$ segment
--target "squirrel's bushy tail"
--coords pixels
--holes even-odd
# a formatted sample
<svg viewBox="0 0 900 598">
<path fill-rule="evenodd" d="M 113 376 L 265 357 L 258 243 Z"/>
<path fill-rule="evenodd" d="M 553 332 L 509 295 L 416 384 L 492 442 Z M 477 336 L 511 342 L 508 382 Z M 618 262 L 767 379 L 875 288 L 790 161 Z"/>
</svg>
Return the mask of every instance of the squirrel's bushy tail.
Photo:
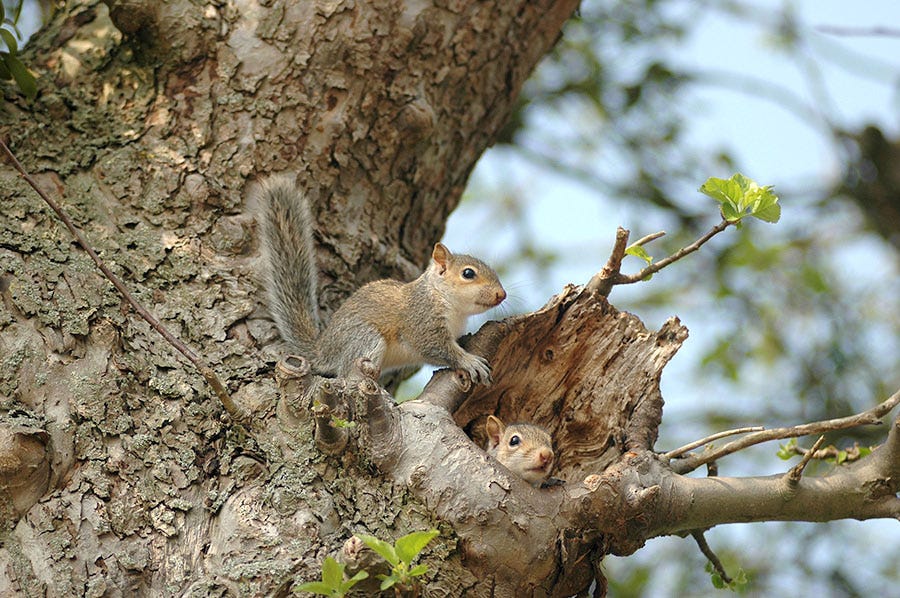
<svg viewBox="0 0 900 598">
<path fill-rule="evenodd" d="M 298 190 L 293 177 L 279 176 L 262 181 L 259 190 L 261 247 L 264 261 L 264 278 L 267 289 L 269 311 L 283 339 L 294 351 L 311 358 L 315 350 L 315 343 L 319 330 L 318 303 L 317 298 L 318 276 L 313 239 L 313 221 L 308 199 Z"/>
</svg>

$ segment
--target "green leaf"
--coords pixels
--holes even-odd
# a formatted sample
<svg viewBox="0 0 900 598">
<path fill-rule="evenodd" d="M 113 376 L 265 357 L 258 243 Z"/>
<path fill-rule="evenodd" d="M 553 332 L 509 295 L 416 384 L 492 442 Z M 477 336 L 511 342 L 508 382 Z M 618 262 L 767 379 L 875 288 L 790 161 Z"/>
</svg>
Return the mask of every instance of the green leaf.
<svg viewBox="0 0 900 598">
<path fill-rule="evenodd" d="M 399 580 L 393 576 L 385 576 L 380 586 L 380 590 L 384 591 L 385 590 L 390 588 L 397 584 Z"/>
<path fill-rule="evenodd" d="M 400 559 L 395 549 L 392 545 L 373 536 L 365 535 L 358 535 L 359 538 L 370 548 L 395 567 L 400 564 Z"/>
<path fill-rule="evenodd" d="M 329 556 L 325 560 L 322 567 L 322 581 L 326 584 L 333 588 L 338 588 L 343 580 L 344 576 L 343 573 L 344 565 L 337 562 L 336 560 Z"/>
<path fill-rule="evenodd" d="M 0 80 L 12 80 L 12 75 L 5 63 L 5 59 L 9 56 L 5 53 L 0 52 Z"/>
<path fill-rule="evenodd" d="M 4 27 L 0 27 L 0 37 L 6 45 L 11 56 L 15 56 L 18 52 L 18 45 L 15 37 L 13 33 Z"/>
<path fill-rule="evenodd" d="M 320 581 L 315 581 L 313 582 L 307 582 L 297 586 L 297 590 L 303 591 L 315 594 L 319 594 L 327 596 L 332 596 L 332 587 Z"/>
<path fill-rule="evenodd" d="M 736 205 L 730 203 L 726 203 L 721 206 L 721 212 L 723 219 L 724 219 L 730 222 L 739 221 L 743 217 L 739 209 Z"/>
<path fill-rule="evenodd" d="M 787 443 L 781 444 L 777 454 L 778 457 L 783 460 L 788 460 L 794 457 L 796 453 L 792 449 L 797 446 L 797 439 L 790 439 Z"/>
<path fill-rule="evenodd" d="M 20 61 L 15 56 L 4 56 L 5 63 L 22 92 L 29 98 L 32 99 L 37 95 L 37 88 L 35 79 Z"/>
<path fill-rule="evenodd" d="M 740 192 L 739 187 L 733 181 L 722 179 L 715 177 L 709 177 L 706 182 L 701 185 L 699 191 L 719 202 L 723 204 L 734 200 Z"/>
<path fill-rule="evenodd" d="M 772 191 L 772 186 L 758 187 L 754 190 L 755 196 L 751 205 L 751 215 L 766 222 L 775 223 L 779 221 L 781 213 L 781 206 L 777 203 L 779 198 Z"/>
<path fill-rule="evenodd" d="M 19 21 L 24 2 L 23 0 L 18 0 L 14 7 L 14 14 L 12 19 L 13 25 L 17 25 Z"/>
<path fill-rule="evenodd" d="M 424 564 L 420 564 L 409 570 L 408 577 L 415 577 L 420 576 L 424 574 L 428 571 L 428 566 Z"/>
<path fill-rule="evenodd" d="M 643 246 L 633 245 L 626 248 L 625 254 L 634 256 L 644 260 L 648 265 L 652 263 L 653 257 L 647 252 Z"/>
<path fill-rule="evenodd" d="M 368 571 L 362 570 L 357 573 L 351 578 L 347 582 L 348 584 L 347 589 L 351 588 L 354 585 L 360 581 L 365 579 L 369 577 Z"/>
<path fill-rule="evenodd" d="M 756 182 L 740 173 L 736 173 L 729 180 L 711 177 L 699 188 L 701 192 L 719 202 L 723 218 L 730 222 L 738 222 L 745 216 L 749 215 L 767 222 L 777 222 L 780 218 L 781 210 L 778 204 L 778 197 L 772 191 L 772 186 L 761 187 Z"/>
<path fill-rule="evenodd" d="M 433 529 L 426 531 L 421 531 L 413 532 L 402 537 L 396 541 L 396 552 L 402 562 L 410 564 L 427 544 L 439 534 L 439 530 Z"/>
</svg>

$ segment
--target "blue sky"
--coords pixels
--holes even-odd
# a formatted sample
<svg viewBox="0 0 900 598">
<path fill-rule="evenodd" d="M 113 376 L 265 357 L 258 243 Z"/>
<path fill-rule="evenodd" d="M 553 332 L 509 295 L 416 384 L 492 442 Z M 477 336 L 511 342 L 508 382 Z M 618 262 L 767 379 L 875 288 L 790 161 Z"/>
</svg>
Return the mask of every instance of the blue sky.
<svg viewBox="0 0 900 598">
<path fill-rule="evenodd" d="M 694 70 L 736 72 L 747 77 L 776 84 L 837 123 L 854 130 L 873 122 L 892 137 L 900 135 L 900 4 L 895 0 L 860 2 L 809 0 L 792 3 L 802 22 L 809 28 L 836 26 L 848 28 L 895 27 L 897 36 L 840 36 L 817 30 L 808 35 L 810 53 L 821 66 L 821 80 L 810 79 L 799 66 L 773 51 L 771 37 L 759 27 L 711 13 L 700 21 L 688 43 L 677 48 L 676 60 Z M 470 181 L 470 195 L 512 193 L 527 200 L 526 225 L 532 236 L 564 257 L 544 275 L 526 267 L 517 268 L 505 278 L 515 310 L 528 310 L 537 308 L 567 283 L 585 283 L 605 262 L 618 224 L 632 229 L 634 239 L 666 225 L 645 208 L 611 201 L 599 191 L 528 163 L 502 147 L 487 151 Z M 691 115 L 688 121 L 691 143 L 714 151 L 726 143 L 737 155 L 744 173 L 761 183 L 794 190 L 822 186 L 840 176 L 835 150 L 821 133 L 781 102 L 727 88 L 704 86 L 690 92 Z M 702 306 L 677 302 L 656 314 L 637 313 L 651 329 L 659 326 L 667 315 L 678 315 L 691 331 L 691 337 L 664 373 L 663 388 L 667 406 L 658 448 L 671 448 L 702 435 L 704 429 L 691 423 L 718 401 L 753 421 L 754 403 L 773 381 L 772 371 L 758 385 L 751 381 L 736 390 L 698 381 L 692 370 L 717 325 Z M 834 559 L 834 541 L 844 542 L 842 555 L 864 583 L 883 584 L 867 542 L 896 547 L 900 542 L 900 528 L 878 521 L 864 523 L 841 522 L 819 527 L 822 542 L 801 548 L 781 540 L 778 524 L 717 527 L 710 540 L 723 533 L 761 551 L 768 545 L 787 562 L 797 550 Z M 894 251 L 885 251 L 882 240 L 868 234 L 834 248 L 834 271 L 852 273 L 847 282 L 861 289 L 883 289 L 885 298 L 900 294 L 900 266 Z M 466 201 L 449 220 L 445 240 L 451 248 L 498 260 L 515 250 L 516 234 L 502 222 L 490 221 L 497 216 L 484 202 Z M 727 461 L 722 475 L 765 475 L 785 471 L 786 463 L 773 458 L 774 444 L 754 450 L 761 458 L 751 464 Z M 810 210 L 785 203 L 781 227 L 802 226 Z M 655 559 L 666 550 L 693 550 L 681 540 L 654 540 L 660 548 L 642 552 L 643 559 Z M 795 589 L 797 573 L 787 568 L 775 583 L 788 594 Z M 833 216 L 836 225 L 857 217 L 852 209 L 838 209 Z M 753 3 L 757 9 L 779 10 L 783 2 L 763 0 Z M 626 305 L 630 290 L 613 290 L 612 303 Z M 655 596 L 667 596 L 666 572 L 663 567 Z M 896 353 L 885 373 L 886 382 L 897 379 Z M 607 567 L 616 572 L 616 559 L 608 559 Z M 821 591 L 829 592 L 828 580 L 821 580 Z M 890 347 L 892 339 L 874 339 Z M 686 261 L 671 268 L 691 268 Z M 837 65 L 822 59 L 839 58 Z M 727 176 L 731 173 L 708 173 L 712 176 Z"/>
</svg>

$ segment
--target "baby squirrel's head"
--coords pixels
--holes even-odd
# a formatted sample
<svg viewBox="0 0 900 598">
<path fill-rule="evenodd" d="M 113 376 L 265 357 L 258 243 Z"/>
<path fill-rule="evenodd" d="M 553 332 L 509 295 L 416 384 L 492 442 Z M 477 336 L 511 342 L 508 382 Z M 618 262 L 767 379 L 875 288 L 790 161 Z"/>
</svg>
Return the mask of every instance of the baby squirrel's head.
<svg viewBox="0 0 900 598">
<path fill-rule="evenodd" d="M 485 426 L 488 439 L 487 452 L 511 471 L 536 487 L 548 478 L 554 462 L 551 436 L 545 429 L 539 426 L 525 423 L 514 423 L 507 426 L 497 417 L 489 414 Z"/>
</svg>

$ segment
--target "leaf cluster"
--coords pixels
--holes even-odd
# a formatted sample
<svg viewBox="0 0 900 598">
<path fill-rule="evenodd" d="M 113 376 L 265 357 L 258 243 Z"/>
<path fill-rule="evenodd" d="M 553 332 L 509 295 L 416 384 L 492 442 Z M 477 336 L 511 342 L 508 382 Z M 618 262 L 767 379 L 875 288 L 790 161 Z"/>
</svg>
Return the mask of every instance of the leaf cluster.
<svg viewBox="0 0 900 598">
<path fill-rule="evenodd" d="M 412 566 L 412 563 L 429 542 L 439 534 L 438 530 L 433 530 L 413 532 L 400 538 L 392 545 L 373 536 L 362 535 L 358 536 L 365 544 L 388 562 L 391 566 L 391 574 L 378 576 L 382 581 L 380 589 L 385 590 L 395 586 L 408 588 L 416 583 L 415 578 L 421 576 L 427 572 L 427 566 L 423 564 Z"/>
<path fill-rule="evenodd" d="M 816 453 L 816 458 L 822 458 L 825 462 L 837 465 L 841 465 L 845 463 L 856 461 L 868 455 L 873 451 L 872 447 L 860 446 L 854 443 L 854 446 L 848 449 L 839 449 L 833 445 L 826 446 Z M 799 446 L 796 438 L 792 438 L 788 442 L 779 445 L 779 449 L 776 454 L 781 460 L 788 460 L 803 453 Z M 822 457 L 818 457 L 821 453 Z"/>
<path fill-rule="evenodd" d="M 738 571 L 730 580 L 726 581 L 711 563 L 707 563 L 706 570 L 710 575 L 710 580 L 713 586 L 718 589 L 727 589 L 737 593 L 745 593 L 748 588 L 749 579 L 746 573 L 743 569 L 739 569 Z"/>
<path fill-rule="evenodd" d="M 438 530 L 416 531 L 401 537 L 393 544 L 369 535 L 358 536 L 367 546 L 387 561 L 391 567 L 391 573 L 377 575 L 382 581 L 380 588 L 383 591 L 391 588 L 400 589 L 412 589 L 417 587 L 417 578 L 425 574 L 428 569 L 423 563 L 413 567 L 412 563 L 431 540 L 439 534 Z M 296 587 L 296 592 L 308 592 L 333 598 L 345 596 L 356 583 L 370 576 L 366 571 L 361 571 L 349 579 L 345 579 L 345 565 L 327 556 L 323 564 L 321 581 L 307 582 Z"/>
<path fill-rule="evenodd" d="M 743 217 L 748 216 L 754 217 L 769 223 L 776 223 L 780 218 L 781 211 L 777 196 L 772 191 L 772 186 L 759 186 L 756 182 L 737 172 L 729 180 L 711 177 L 701 186 L 699 190 L 720 203 L 720 208 L 723 219 L 729 222 L 739 223 Z"/>
<path fill-rule="evenodd" d="M 306 592 L 336 598 L 344 597 L 352 587 L 369 576 L 366 571 L 361 571 L 346 581 L 344 573 L 345 565 L 328 556 L 325 560 L 322 567 L 321 581 L 307 582 L 296 587 L 297 592 Z"/>
<path fill-rule="evenodd" d="M 37 88 L 35 79 L 18 57 L 18 40 L 25 39 L 17 27 L 23 4 L 23 0 L 17 0 L 10 15 L 8 15 L 4 4 L 0 1 L 0 38 L 4 42 L 6 49 L 0 51 L 0 80 L 15 80 L 22 92 L 28 97 L 33 99 L 37 93 Z"/>
</svg>

